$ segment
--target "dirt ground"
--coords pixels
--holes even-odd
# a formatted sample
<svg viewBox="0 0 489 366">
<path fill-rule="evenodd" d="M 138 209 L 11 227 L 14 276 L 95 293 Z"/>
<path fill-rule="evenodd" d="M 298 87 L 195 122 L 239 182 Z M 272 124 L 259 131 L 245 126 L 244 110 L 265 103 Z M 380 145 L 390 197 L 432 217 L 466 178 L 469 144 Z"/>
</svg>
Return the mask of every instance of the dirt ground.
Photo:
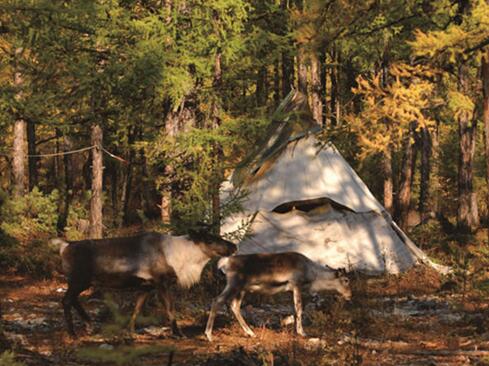
<svg viewBox="0 0 489 366">
<path fill-rule="evenodd" d="M 257 338 L 247 338 L 227 310 L 223 309 L 217 319 L 214 342 L 210 343 L 202 336 L 211 299 L 206 294 L 217 294 L 222 283 L 202 285 L 188 291 L 176 293 L 180 324 L 187 338 L 178 340 L 170 337 L 161 316 L 161 311 L 154 300 L 148 302 L 135 335 L 131 335 L 123 328 L 131 310 L 132 294 L 114 292 L 110 301 L 95 292 L 82 294 L 82 303 L 95 320 L 92 331 L 85 330 L 80 322 L 75 323 L 80 338 L 73 340 L 66 335 L 60 302 L 66 287 L 62 279 L 40 281 L 14 275 L 0 276 L 0 298 L 5 333 L 18 360 L 28 365 L 204 365 L 212 366 L 229 365 L 257 366 L 263 365 L 489 365 L 489 302 L 479 295 L 459 291 L 451 281 L 442 283 L 436 274 L 423 269 L 415 269 L 401 278 L 354 279 L 354 300 L 348 304 L 332 296 L 308 298 L 304 321 L 307 338 L 295 336 L 291 325 L 283 324 L 293 312 L 290 294 L 271 298 L 251 296 L 244 301 L 243 315 L 256 331 Z"/>
</svg>

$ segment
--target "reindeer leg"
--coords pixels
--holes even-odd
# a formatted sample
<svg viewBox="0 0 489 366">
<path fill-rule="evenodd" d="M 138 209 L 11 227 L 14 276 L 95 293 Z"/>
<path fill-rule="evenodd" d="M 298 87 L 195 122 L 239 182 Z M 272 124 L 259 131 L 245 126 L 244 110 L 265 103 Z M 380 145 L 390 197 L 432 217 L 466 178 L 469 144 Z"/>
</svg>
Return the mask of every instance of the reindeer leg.
<svg viewBox="0 0 489 366">
<path fill-rule="evenodd" d="M 216 314 L 219 308 L 231 298 L 239 291 L 234 283 L 228 283 L 225 288 L 219 296 L 213 301 L 209 315 L 205 331 L 205 335 L 209 341 L 212 341 L 212 332 Z"/>
<path fill-rule="evenodd" d="M 64 313 L 65 321 L 69 335 L 74 338 L 76 337 L 74 330 L 73 319 L 71 309 L 72 307 L 76 307 L 75 308 L 85 322 L 91 321 L 88 315 L 82 307 L 78 300 L 78 295 L 89 286 L 75 285 L 69 282 L 68 289 L 65 295 L 62 300 L 62 302 Z"/>
<path fill-rule="evenodd" d="M 242 315 L 240 310 L 242 301 L 244 297 L 245 293 L 243 290 L 239 295 L 240 296 L 236 297 L 232 300 L 230 308 L 234 314 L 240 325 L 246 334 L 251 337 L 255 337 L 256 335 L 255 334 L 245 321 Z"/>
<path fill-rule="evenodd" d="M 91 323 L 91 319 L 90 317 L 80 303 L 78 297 L 75 297 L 73 301 L 73 306 L 76 310 L 82 319 L 84 323 L 86 329 L 88 333 L 93 333 L 93 328 Z"/>
<path fill-rule="evenodd" d="M 306 335 L 303 329 L 302 320 L 302 298 L 300 289 L 296 286 L 293 289 L 293 295 L 295 314 L 295 320 L 296 330 L 298 334 L 305 337 Z"/>
<path fill-rule="evenodd" d="M 73 300 L 72 304 L 75 309 L 78 313 L 84 322 L 88 323 L 91 321 L 90 317 L 84 309 L 80 303 L 78 297 L 75 297 Z"/>
<path fill-rule="evenodd" d="M 167 288 L 163 287 L 159 287 L 159 294 L 160 298 L 163 303 L 167 313 L 168 318 L 170 323 L 172 335 L 178 337 L 185 338 L 185 336 L 180 329 L 177 324 L 175 316 L 175 310 L 173 298 Z"/>
<path fill-rule="evenodd" d="M 64 313 L 65 322 L 67 329 L 68 332 L 71 337 L 76 338 L 76 335 L 74 331 L 73 319 L 72 316 L 71 309 L 73 302 L 73 296 L 74 298 L 73 291 L 68 290 L 62 300 L 62 302 Z"/>
<path fill-rule="evenodd" d="M 149 292 L 143 292 L 137 297 L 136 304 L 132 315 L 129 322 L 129 329 L 131 333 L 135 333 L 135 324 L 137 317 L 141 310 L 149 294 Z"/>
</svg>

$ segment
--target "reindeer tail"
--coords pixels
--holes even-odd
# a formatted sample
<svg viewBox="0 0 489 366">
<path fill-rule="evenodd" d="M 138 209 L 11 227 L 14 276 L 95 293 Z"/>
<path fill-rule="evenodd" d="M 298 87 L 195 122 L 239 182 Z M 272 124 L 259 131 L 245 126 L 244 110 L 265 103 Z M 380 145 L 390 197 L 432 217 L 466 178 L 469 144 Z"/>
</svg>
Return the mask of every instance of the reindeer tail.
<svg viewBox="0 0 489 366">
<path fill-rule="evenodd" d="M 51 246 L 55 246 L 59 247 L 59 251 L 60 255 L 62 255 L 64 251 L 69 244 L 68 242 L 64 240 L 59 238 L 55 238 L 50 241 Z"/>
</svg>

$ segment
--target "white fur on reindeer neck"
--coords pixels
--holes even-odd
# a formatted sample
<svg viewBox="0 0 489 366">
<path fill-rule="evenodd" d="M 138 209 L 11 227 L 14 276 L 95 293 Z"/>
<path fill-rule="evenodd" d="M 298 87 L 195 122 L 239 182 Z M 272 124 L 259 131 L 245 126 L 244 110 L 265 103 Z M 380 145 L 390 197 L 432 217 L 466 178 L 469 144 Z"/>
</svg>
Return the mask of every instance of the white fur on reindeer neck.
<svg viewBox="0 0 489 366">
<path fill-rule="evenodd" d="M 173 268 L 177 277 L 180 286 L 187 288 L 198 282 L 200 278 L 203 269 L 210 259 L 195 243 L 186 236 L 165 236 L 162 245 L 167 263 Z"/>
</svg>

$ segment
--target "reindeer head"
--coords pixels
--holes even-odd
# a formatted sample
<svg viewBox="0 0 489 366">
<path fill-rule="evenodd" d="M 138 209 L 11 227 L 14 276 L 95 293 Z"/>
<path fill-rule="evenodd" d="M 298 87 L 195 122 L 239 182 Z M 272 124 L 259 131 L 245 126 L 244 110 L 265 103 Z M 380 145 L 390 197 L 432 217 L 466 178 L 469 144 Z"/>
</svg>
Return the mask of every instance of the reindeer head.
<svg viewBox="0 0 489 366">
<path fill-rule="evenodd" d="M 189 231 L 189 238 L 197 245 L 199 245 L 203 252 L 210 257 L 223 256 L 230 256 L 237 250 L 237 246 L 231 242 L 224 239 L 219 236 L 211 234 L 205 231 Z"/>
</svg>

